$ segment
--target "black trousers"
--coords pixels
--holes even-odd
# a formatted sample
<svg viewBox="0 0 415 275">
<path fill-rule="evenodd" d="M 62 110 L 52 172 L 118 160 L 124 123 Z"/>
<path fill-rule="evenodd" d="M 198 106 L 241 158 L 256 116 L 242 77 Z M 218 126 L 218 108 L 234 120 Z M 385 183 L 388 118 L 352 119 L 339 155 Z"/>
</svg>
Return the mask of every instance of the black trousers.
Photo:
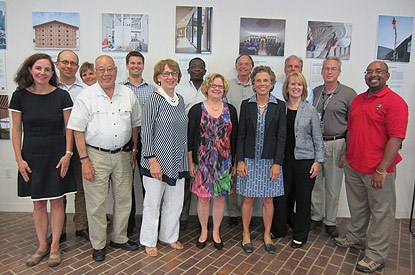
<svg viewBox="0 0 415 275">
<path fill-rule="evenodd" d="M 286 217 L 290 220 L 290 213 L 292 216 L 295 202 L 296 208 L 295 215 L 293 218 L 293 228 L 292 235 L 293 239 L 305 243 L 307 240 L 310 228 L 311 210 L 311 196 L 315 181 L 315 178 L 311 179 L 309 173 L 314 160 L 301 160 L 289 159 L 285 158 L 283 165 L 283 173 L 284 183 L 287 205 Z"/>
</svg>

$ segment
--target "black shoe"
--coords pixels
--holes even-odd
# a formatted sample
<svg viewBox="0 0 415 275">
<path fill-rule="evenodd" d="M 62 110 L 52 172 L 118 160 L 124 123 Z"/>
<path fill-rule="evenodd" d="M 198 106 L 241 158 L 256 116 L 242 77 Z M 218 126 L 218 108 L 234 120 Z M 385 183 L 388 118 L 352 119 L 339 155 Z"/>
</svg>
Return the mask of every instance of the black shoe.
<svg viewBox="0 0 415 275">
<path fill-rule="evenodd" d="M 89 238 L 89 234 L 88 229 L 82 229 L 80 230 L 76 230 L 75 234 L 77 235 L 75 236 L 78 236 L 88 241 L 90 240 Z"/>
<path fill-rule="evenodd" d="M 322 222 L 321 220 L 319 221 L 311 220 L 310 225 L 310 229 L 313 230 L 311 229 L 316 229 L 322 226 Z"/>
<path fill-rule="evenodd" d="M 203 242 L 200 242 L 198 239 L 196 243 L 197 248 L 202 249 L 206 246 L 207 240 L 207 239 Z"/>
<path fill-rule="evenodd" d="M 129 251 L 134 251 L 138 249 L 138 244 L 132 241 L 128 241 L 125 243 L 121 244 L 110 241 L 110 246 L 114 248 L 120 248 Z"/>
<path fill-rule="evenodd" d="M 101 249 L 93 249 L 93 250 L 92 257 L 93 255 L 93 260 L 99 262 L 104 260 L 106 256 L 105 248 Z"/>
<path fill-rule="evenodd" d="M 238 218 L 236 217 L 230 217 L 228 221 L 228 224 L 231 226 L 237 226 L 238 224 Z"/>
<path fill-rule="evenodd" d="M 274 245 L 271 243 L 266 244 L 264 241 L 265 250 L 270 254 L 275 254 L 276 250 Z"/>
<path fill-rule="evenodd" d="M 339 236 L 339 233 L 336 226 L 333 226 L 325 225 L 325 230 L 327 234 L 331 237 L 335 238 Z"/>
<path fill-rule="evenodd" d="M 295 249 L 300 248 L 303 246 L 303 243 L 299 241 L 293 240 L 292 239 L 291 246 L 291 247 Z"/>
<path fill-rule="evenodd" d="M 61 243 L 66 241 L 67 237 L 66 232 L 64 234 L 63 232 L 60 236 L 59 242 Z M 49 246 L 52 242 L 52 234 L 48 237 L 47 242 Z"/>
<path fill-rule="evenodd" d="M 180 231 L 186 230 L 188 225 L 188 220 L 180 220 Z"/>
<path fill-rule="evenodd" d="M 218 250 L 219 250 L 223 249 L 224 245 L 222 241 L 222 240 L 218 243 L 214 241 L 213 237 L 212 239 L 213 243 L 215 248 Z"/>
<path fill-rule="evenodd" d="M 253 248 L 252 243 L 245 243 L 247 244 L 242 244 L 242 247 L 245 253 L 251 253 L 253 252 Z"/>
</svg>

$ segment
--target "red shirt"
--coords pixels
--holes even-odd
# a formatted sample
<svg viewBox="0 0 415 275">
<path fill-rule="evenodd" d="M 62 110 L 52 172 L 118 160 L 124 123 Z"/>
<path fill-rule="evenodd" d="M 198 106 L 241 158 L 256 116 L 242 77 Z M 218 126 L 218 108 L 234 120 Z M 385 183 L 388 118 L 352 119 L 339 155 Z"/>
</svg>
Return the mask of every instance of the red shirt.
<svg viewBox="0 0 415 275">
<path fill-rule="evenodd" d="M 364 174 L 373 174 L 383 157 L 385 147 L 390 137 L 405 138 L 408 121 L 408 106 L 404 100 L 387 86 L 384 87 L 386 88 L 368 98 L 368 91 L 356 96 L 351 105 L 347 128 L 349 135 L 346 157 L 348 164 L 357 171 Z M 386 172 L 393 172 L 396 164 L 403 159 L 398 153 L 391 165 Z"/>
</svg>

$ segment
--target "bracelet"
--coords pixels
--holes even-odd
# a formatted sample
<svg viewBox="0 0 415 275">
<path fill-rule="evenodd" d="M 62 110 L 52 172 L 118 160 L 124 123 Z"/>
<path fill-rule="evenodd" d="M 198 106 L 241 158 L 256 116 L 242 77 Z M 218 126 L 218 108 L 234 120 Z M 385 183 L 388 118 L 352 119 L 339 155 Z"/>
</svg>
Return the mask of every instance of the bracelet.
<svg viewBox="0 0 415 275">
<path fill-rule="evenodd" d="M 376 172 L 377 173 L 381 175 L 387 175 L 388 173 L 386 172 L 382 172 L 378 171 L 377 167 L 375 170 Z"/>
<path fill-rule="evenodd" d="M 81 161 L 85 159 L 89 158 L 89 156 L 83 156 L 85 157 L 80 157 L 79 160 Z"/>
<path fill-rule="evenodd" d="M 68 151 L 67 149 L 66 153 L 72 156 L 73 156 L 73 151 Z"/>
</svg>

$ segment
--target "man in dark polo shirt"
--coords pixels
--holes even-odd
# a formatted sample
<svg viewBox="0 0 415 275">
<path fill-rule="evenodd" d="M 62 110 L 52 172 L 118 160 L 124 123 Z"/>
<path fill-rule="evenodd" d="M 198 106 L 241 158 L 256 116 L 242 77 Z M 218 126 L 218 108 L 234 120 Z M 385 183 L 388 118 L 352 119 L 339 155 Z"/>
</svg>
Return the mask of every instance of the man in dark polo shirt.
<svg viewBox="0 0 415 275">
<path fill-rule="evenodd" d="M 345 149 L 345 142 L 347 122 L 351 103 L 356 95 L 355 90 L 342 84 L 338 81 L 341 71 L 342 62 L 336 57 L 329 57 L 324 60 L 321 72 L 324 81 L 323 85 L 319 86 L 314 89 L 314 104 L 320 116 L 324 142 L 325 160 L 318 175 L 312 192 L 311 223 L 311 228 L 315 228 L 320 226 L 324 223 L 326 232 L 330 237 L 338 237 L 338 231 L 336 225 L 339 198 L 343 179 L 343 168 L 339 168 L 339 156 Z"/>
</svg>

